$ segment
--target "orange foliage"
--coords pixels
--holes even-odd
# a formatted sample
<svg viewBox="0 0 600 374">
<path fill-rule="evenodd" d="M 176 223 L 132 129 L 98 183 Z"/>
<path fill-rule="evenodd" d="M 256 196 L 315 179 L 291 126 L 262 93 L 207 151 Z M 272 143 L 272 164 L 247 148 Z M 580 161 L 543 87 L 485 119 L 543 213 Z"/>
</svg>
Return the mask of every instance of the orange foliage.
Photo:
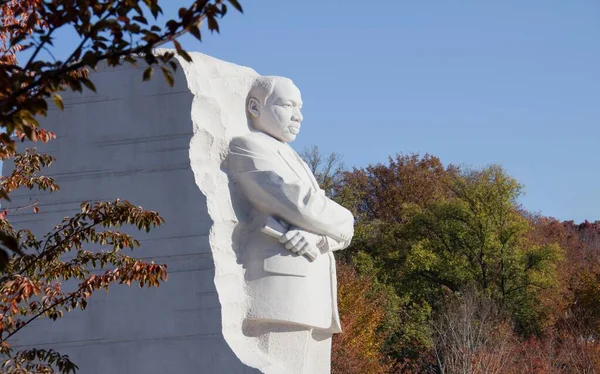
<svg viewBox="0 0 600 374">
<path fill-rule="evenodd" d="M 119 231 L 122 226 L 129 225 L 148 231 L 164 222 L 157 212 L 145 210 L 126 201 L 117 199 L 113 202 L 81 203 L 81 211 L 71 218 L 67 217 L 45 236 L 39 239 L 28 229 L 16 230 L 11 224 L 11 213 L 17 210 L 32 208 L 36 214 L 39 210 L 36 202 L 24 207 L 4 208 L 0 215 L 0 363 L 2 373 L 74 373 L 77 367 L 69 358 L 51 349 L 25 348 L 12 344 L 15 335 L 38 318 L 48 318 L 55 320 L 76 309 L 85 309 L 91 295 L 95 292 L 119 284 L 137 284 L 141 287 L 157 287 L 167 279 L 166 265 L 149 263 L 125 255 L 122 250 L 138 248 L 140 244 L 133 236 Z M 38 153 L 36 148 L 26 148 L 21 152 L 6 148 L 0 155 L 0 160 L 10 160 L 12 165 L 10 172 L 0 177 L 0 199 L 8 199 L 10 194 L 21 188 L 52 192 L 60 190 L 53 178 L 42 175 L 42 170 L 54 163 L 52 155 Z M 18 131 L 14 132 L 14 139 L 28 139 L 45 143 L 55 138 L 55 134 L 37 127 L 28 134 Z M 76 290 L 63 289 L 63 281 L 76 281 Z"/>
<path fill-rule="evenodd" d="M 25 47 L 21 44 L 12 44 L 15 39 L 21 34 L 31 34 L 33 30 L 34 26 L 41 26 L 44 22 L 37 17 L 37 13 L 32 11 L 43 2 L 40 0 L 10 0 L 0 6 L 0 24 L 7 28 L 2 32 L 0 32 L 0 63 L 17 65 L 16 54 Z M 12 28 L 8 29 L 9 25 Z"/>
<path fill-rule="evenodd" d="M 510 373 L 537 374 L 570 373 L 596 373 L 600 371 L 600 347 L 596 342 L 588 341 L 584 339 L 565 332 L 559 334 L 553 332 L 548 334 L 542 339 L 531 339 L 514 346 L 514 360 L 511 364 L 511 368 Z"/>
<path fill-rule="evenodd" d="M 469 373 L 478 374 L 558 374 L 581 373 L 600 373 L 600 344 L 564 333 L 559 336 L 553 333 L 541 339 L 532 338 L 526 341 L 520 341 L 513 338 L 512 343 L 508 345 L 499 347 L 491 347 L 487 349 L 478 351 L 471 356 L 470 366 L 476 368 Z"/>
<path fill-rule="evenodd" d="M 358 275 L 351 265 L 339 262 L 338 267 L 338 300 L 343 332 L 334 336 L 332 354 L 332 374 L 372 374 L 385 373 L 391 371 L 391 363 L 382 352 L 382 347 L 385 337 L 380 328 L 384 320 L 385 314 L 383 307 L 383 295 L 372 290 L 373 280 Z"/>
<path fill-rule="evenodd" d="M 548 326 L 553 326 L 560 331 L 566 330 L 573 334 L 587 337 L 591 335 L 597 338 L 600 334 L 600 279 L 600 224 L 587 222 L 577 225 L 572 222 L 560 222 L 552 218 L 538 217 L 531 218 L 534 229 L 530 234 L 529 239 L 535 243 L 546 244 L 557 243 L 565 251 L 565 259 L 558 268 L 559 286 L 542 292 L 542 300 L 550 318 L 548 322 Z"/>
<path fill-rule="evenodd" d="M 383 220 L 385 222 L 403 223 L 403 205 L 408 204 L 415 204 L 420 207 L 424 207 L 449 193 L 445 181 L 450 173 L 454 172 L 456 168 L 452 166 L 445 169 L 439 158 L 427 154 L 421 158 L 416 154 L 410 155 L 398 155 L 394 158 L 389 158 L 387 165 L 381 164 L 371 165 L 363 169 L 355 169 L 344 174 L 344 187 L 353 191 L 355 201 L 351 202 L 359 218 Z"/>
<path fill-rule="evenodd" d="M 527 340 L 522 340 L 513 332 L 508 320 L 503 315 L 494 312 L 494 308 L 490 303 L 468 294 L 459 303 L 451 302 L 449 307 L 438 318 L 435 325 L 435 349 L 441 371 L 447 373 L 509 374 L 600 373 L 600 344 L 592 337 L 583 336 L 577 327 L 571 329 L 564 325 L 559 328 L 548 328 L 541 337 L 532 337 Z"/>
</svg>

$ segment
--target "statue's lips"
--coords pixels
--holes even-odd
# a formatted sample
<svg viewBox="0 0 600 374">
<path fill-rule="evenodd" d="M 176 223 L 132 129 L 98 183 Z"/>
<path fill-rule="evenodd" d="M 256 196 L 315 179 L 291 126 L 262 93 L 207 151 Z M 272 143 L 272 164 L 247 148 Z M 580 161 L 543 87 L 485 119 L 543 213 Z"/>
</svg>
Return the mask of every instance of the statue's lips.
<svg viewBox="0 0 600 374">
<path fill-rule="evenodd" d="M 288 126 L 288 131 L 293 134 L 296 135 L 298 134 L 300 130 L 300 126 Z"/>
</svg>

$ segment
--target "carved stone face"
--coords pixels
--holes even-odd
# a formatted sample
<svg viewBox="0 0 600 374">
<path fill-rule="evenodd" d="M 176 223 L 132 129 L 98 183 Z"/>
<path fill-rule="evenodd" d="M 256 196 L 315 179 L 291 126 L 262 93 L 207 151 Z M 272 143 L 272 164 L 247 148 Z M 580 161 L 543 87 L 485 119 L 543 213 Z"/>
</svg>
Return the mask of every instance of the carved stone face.
<svg viewBox="0 0 600 374">
<path fill-rule="evenodd" d="M 290 80 L 275 80 L 273 91 L 266 101 L 263 106 L 257 99 L 250 99 L 248 109 L 253 117 L 253 123 L 255 127 L 282 142 L 287 143 L 292 142 L 296 137 L 300 130 L 301 122 L 303 118 L 301 111 L 302 103 L 300 91 Z"/>
</svg>

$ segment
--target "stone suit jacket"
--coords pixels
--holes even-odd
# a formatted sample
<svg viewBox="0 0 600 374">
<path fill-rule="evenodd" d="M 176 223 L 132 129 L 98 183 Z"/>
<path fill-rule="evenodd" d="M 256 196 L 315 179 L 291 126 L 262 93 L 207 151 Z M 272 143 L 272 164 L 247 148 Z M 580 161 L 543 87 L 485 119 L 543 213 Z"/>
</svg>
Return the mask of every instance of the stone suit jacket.
<svg viewBox="0 0 600 374">
<path fill-rule="evenodd" d="M 340 332 L 341 328 L 337 308 L 337 285 L 334 256 L 331 252 L 349 246 L 353 233 L 353 216 L 349 211 L 327 197 L 319 187 L 311 171 L 290 146 L 260 132 L 253 132 L 231 140 L 228 161 L 229 171 L 254 210 L 251 220 L 255 224 L 244 240 L 243 263 L 246 270 L 247 292 L 249 299 L 247 319 L 277 321 Z M 307 261 L 306 257 L 294 255 L 275 239 L 259 231 L 268 216 L 273 216 L 291 225 L 321 237 L 320 254 L 314 262 Z"/>
</svg>

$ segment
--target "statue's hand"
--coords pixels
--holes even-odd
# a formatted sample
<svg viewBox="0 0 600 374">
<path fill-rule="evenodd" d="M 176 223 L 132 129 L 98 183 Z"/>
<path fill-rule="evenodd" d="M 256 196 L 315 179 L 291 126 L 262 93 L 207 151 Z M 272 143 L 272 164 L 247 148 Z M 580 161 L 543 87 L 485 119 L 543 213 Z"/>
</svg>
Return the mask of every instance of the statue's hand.
<svg viewBox="0 0 600 374">
<path fill-rule="evenodd" d="M 290 250 L 291 252 L 300 256 L 307 255 L 313 259 L 315 259 L 320 253 L 317 244 L 320 239 L 320 236 L 311 233 L 297 228 L 292 228 L 279 238 L 280 242 L 285 244 L 286 249 Z"/>
</svg>

